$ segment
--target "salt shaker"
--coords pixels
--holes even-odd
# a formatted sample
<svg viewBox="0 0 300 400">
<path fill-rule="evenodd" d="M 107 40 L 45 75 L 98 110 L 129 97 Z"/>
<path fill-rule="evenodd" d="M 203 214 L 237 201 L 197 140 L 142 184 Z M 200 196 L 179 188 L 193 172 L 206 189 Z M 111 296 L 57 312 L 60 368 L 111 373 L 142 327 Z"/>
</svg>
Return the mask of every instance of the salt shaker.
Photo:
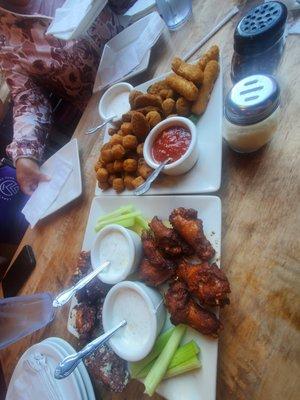
<svg viewBox="0 0 300 400">
<path fill-rule="evenodd" d="M 225 102 L 225 111 L 224 136 L 230 147 L 237 152 L 248 153 L 256 151 L 268 142 L 276 132 L 279 119 L 280 89 L 278 84 L 274 77 L 267 75 L 253 75 L 243 79 L 234 85 L 227 95 Z"/>
</svg>

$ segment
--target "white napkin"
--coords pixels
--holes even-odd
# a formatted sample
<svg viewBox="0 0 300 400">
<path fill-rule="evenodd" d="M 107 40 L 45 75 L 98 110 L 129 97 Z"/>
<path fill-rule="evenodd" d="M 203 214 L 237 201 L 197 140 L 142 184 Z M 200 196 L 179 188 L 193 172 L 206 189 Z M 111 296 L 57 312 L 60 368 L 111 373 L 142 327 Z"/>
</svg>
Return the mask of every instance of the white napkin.
<svg viewBox="0 0 300 400">
<path fill-rule="evenodd" d="M 135 69 L 141 62 L 146 53 L 156 42 L 165 26 L 164 22 L 156 11 L 145 17 L 145 25 L 144 29 L 137 39 L 126 46 L 117 51 L 110 47 L 109 42 L 105 45 L 100 64 L 98 70 L 96 80 L 94 87 L 94 92 L 103 88 L 121 79 Z M 126 29 L 118 35 L 126 36 Z M 134 27 L 134 24 L 127 29 Z M 140 19 L 137 23 L 140 23 Z"/>
<path fill-rule="evenodd" d="M 137 0 L 131 8 L 127 10 L 127 12 L 123 15 L 119 16 L 119 19 L 120 23 L 123 27 L 127 27 L 130 24 L 134 22 L 148 14 L 155 8 L 156 1 L 154 0 Z"/>
<path fill-rule="evenodd" d="M 47 182 L 40 182 L 37 188 L 32 195 L 26 204 L 22 211 L 32 228 L 36 225 L 36 224 L 43 216 L 47 210 L 56 199 L 74 167 L 71 164 L 63 159 L 58 155 L 53 155 L 55 160 L 51 166 L 52 169 L 42 166 L 40 171 L 51 177 L 51 180 Z"/>
</svg>

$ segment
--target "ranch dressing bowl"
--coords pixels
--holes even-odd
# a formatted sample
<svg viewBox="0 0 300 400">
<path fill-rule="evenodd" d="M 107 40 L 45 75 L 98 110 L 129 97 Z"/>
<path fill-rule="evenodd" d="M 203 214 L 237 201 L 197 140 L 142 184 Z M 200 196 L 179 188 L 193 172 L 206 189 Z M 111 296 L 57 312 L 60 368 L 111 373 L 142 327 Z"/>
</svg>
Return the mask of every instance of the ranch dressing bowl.
<svg viewBox="0 0 300 400">
<path fill-rule="evenodd" d="M 163 139 L 167 134 L 169 137 L 170 143 L 165 143 L 165 160 L 173 155 L 170 152 L 174 146 L 179 150 L 183 147 L 178 143 L 176 146 L 176 140 L 173 139 L 170 130 L 176 130 L 180 129 L 190 134 L 189 144 L 179 158 L 174 161 L 167 164 L 161 172 L 167 175 L 180 175 L 185 173 L 191 169 L 194 166 L 198 159 L 199 153 L 199 149 L 197 143 L 197 130 L 195 124 L 187 118 L 174 116 L 162 121 L 155 126 L 150 132 L 147 137 L 144 144 L 143 151 L 144 158 L 146 162 L 151 168 L 156 169 L 164 160 L 156 160 L 154 153 L 155 146 L 158 140 Z"/>
<path fill-rule="evenodd" d="M 103 95 L 100 100 L 99 105 L 99 113 L 102 120 L 107 120 L 114 116 L 116 116 L 112 121 L 116 121 L 122 117 L 122 115 L 130 110 L 129 97 L 130 92 L 133 90 L 133 86 L 126 82 L 122 82 L 114 85 L 109 88 Z"/>
<path fill-rule="evenodd" d="M 93 269 L 97 268 L 105 261 L 109 261 L 110 263 L 105 269 L 98 274 L 98 278 L 103 282 L 109 284 L 115 284 L 127 278 L 130 274 L 134 272 L 141 260 L 142 250 L 141 240 L 138 234 L 117 224 L 112 224 L 106 226 L 100 231 L 95 240 L 91 250 L 91 263 Z"/>
<path fill-rule="evenodd" d="M 111 288 L 106 297 L 103 306 L 103 327 L 106 332 L 124 319 L 128 323 L 110 339 L 110 344 L 115 353 L 124 360 L 129 361 L 139 361 L 148 355 L 154 345 L 155 341 L 163 326 L 166 317 L 166 313 L 161 294 L 156 290 L 151 288 L 140 282 L 125 281 L 117 284 Z"/>
</svg>

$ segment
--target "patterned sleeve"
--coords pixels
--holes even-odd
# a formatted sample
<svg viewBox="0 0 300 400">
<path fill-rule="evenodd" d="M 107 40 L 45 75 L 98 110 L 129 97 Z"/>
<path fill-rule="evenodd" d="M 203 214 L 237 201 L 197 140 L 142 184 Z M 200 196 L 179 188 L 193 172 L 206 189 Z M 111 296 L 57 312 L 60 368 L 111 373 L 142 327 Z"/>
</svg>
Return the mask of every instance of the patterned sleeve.
<svg viewBox="0 0 300 400">
<path fill-rule="evenodd" d="M 14 134 L 12 143 L 7 148 L 7 153 L 15 163 L 18 158 L 25 157 L 31 158 L 41 162 L 42 160 L 46 141 L 51 125 L 52 110 L 48 99 L 41 88 L 37 85 L 27 76 L 17 72 L 12 71 L 6 78 L 7 82 L 11 89 L 11 93 L 13 104 L 13 122 Z"/>
<path fill-rule="evenodd" d="M 109 2 L 108 3 L 113 12 L 114 12 L 119 15 L 121 15 L 125 13 L 137 0 L 109 0 Z"/>
</svg>

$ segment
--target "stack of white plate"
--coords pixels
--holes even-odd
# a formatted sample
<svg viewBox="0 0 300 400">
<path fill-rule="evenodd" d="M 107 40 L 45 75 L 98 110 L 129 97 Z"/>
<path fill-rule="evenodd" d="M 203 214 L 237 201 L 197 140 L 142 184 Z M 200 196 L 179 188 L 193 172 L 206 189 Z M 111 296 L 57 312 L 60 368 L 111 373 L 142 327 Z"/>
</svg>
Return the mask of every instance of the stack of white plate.
<svg viewBox="0 0 300 400">
<path fill-rule="evenodd" d="M 29 348 L 21 357 L 15 369 L 10 382 L 7 393 L 6 400 L 40 400 L 41 396 L 45 400 L 49 400 L 54 398 L 58 400 L 70 399 L 75 400 L 95 400 L 94 391 L 87 371 L 82 361 L 78 366 L 67 378 L 58 381 L 54 377 L 54 371 L 57 364 L 65 357 L 75 352 L 73 348 L 69 343 L 58 337 L 51 337 Z M 28 365 L 28 359 L 37 353 L 42 354 L 45 358 L 50 374 L 45 383 L 45 376 L 39 376 L 40 373 L 30 369 Z M 48 386 L 52 390 L 47 390 Z"/>
</svg>

